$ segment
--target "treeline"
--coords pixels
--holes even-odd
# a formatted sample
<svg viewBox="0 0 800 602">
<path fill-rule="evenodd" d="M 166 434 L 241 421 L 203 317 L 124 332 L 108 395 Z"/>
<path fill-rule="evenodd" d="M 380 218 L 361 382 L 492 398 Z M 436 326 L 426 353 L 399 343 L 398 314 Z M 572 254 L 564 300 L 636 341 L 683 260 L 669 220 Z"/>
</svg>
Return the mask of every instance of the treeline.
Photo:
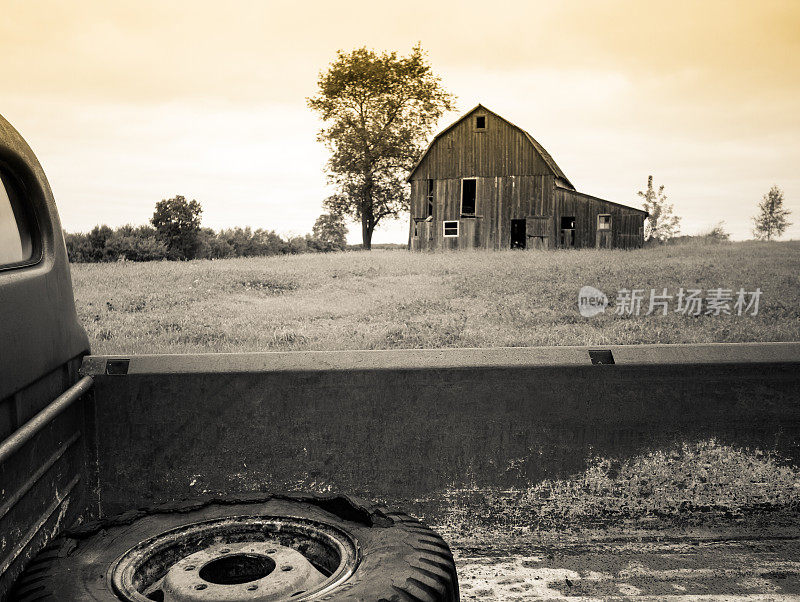
<svg viewBox="0 0 800 602">
<path fill-rule="evenodd" d="M 200 226 L 202 207 L 196 200 L 188 201 L 181 195 L 158 202 L 149 225 L 138 226 L 126 225 L 113 229 L 106 225 L 96 226 L 88 233 L 64 233 L 67 250 L 71 262 L 153 261 L 164 260 L 217 259 L 228 258 L 339 251 L 346 249 L 346 227 L 341 215 L 321 214 L 313 226 L 313 234 L 284 238 L 271 230 L 244 228 L 224 229 L 218 232 Z"/>
<path fill-rule="evenodd" d="M 180 255 L 180 249 L 170 248 L 166 242 L 160 238 L 156 229 L 148 225 L 140 226 L 126 225 L 113 229 L 106 225 L 94 227 L 89 233 L 65 233 L 65 241 L 70 261 L 78 263 L 99 262 L 179 260 L 191 258 Z M 329 240 L 323 240 L 310 234 L 284 238 L 275 232 L 262 229 L 240 228 L 236 227 L 217 232 L 209 228 L 203 228 L 197 233 L 193 259 L 212 259 L 339 251 L 346 247 Z"/>
</svg>

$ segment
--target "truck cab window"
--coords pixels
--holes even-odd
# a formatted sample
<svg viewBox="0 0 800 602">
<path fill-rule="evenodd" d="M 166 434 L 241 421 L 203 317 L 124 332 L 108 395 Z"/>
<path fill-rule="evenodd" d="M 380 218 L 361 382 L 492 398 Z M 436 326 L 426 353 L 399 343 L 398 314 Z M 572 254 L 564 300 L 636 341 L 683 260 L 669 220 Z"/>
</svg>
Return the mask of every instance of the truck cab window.
<svg viewBox="0 0 800 602">
<path fill-rule="evenodd" d="M 30 223 L 14 194 L 14 190 L 11 184 L 10 178 L 0 171 L 0 268 L 15 265 L 31 259 L 33 252 L 33 244 Z"/>
</svg>

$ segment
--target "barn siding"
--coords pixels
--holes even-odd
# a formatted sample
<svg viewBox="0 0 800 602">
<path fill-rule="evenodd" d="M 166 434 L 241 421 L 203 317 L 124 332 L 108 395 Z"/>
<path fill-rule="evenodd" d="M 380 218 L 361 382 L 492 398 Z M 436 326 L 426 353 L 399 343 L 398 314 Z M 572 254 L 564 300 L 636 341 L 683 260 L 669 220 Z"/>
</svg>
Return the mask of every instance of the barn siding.
<svg viewBox="0 0 800 602">
<path fill-rule="evenodd" d="M 642 246 L 644 212 L 561 187 L 564 182 L 562 173 L 557 181 L 556 171 L 546 162 L 524 132 L 501 118 L 479 107 L 437 138 L 413 173 L 411 183 L 411 204 L 410 248 L 420 250 L 465 249 L 469 248 L 506 249 L 511 246 L 511 220 L 542 216 L 549 217 L 549 247 L 560 247 L 561 216 L 575 216 L 575 247 L 594 247 L 596 243 L 597 214 L 612 214 L 612 246 L 626 248 Z M 461 182 L 463 178 L 477 178 L 476 212 L 474 217 L 461 217 Z M 435 202 L 432 222 L 422 222 L 427 216 L 427 179 L 434 179 Z M 443 221 L 459 220 L 459 237 L 443 238 Z M 474 118 L 476 114 L 486 115 L 486 131 L 475 132 Z M 413 236 L 415 219 L 418 225 L 418 237 Z"/>
<path fill-rule="evenodd" d="M 554 192 L 555 198 L 553 209 L 553 233 L 556 237 L 557 244 L 560 233 L 560 220 L 562 216 L 574 216 L 576 220 L 576 247 L 595 247 L 597 224 L 597 215 L 602 214 L 610 214 L 612 218 L 612 246 L 620 248 L 636 248 L 642 245 L 643 233 L 644 213 L 607 201 L 578 192 L 557 187 Z"/>
<path fill-rule="evenodd" d="M 575 248 L 594 247 L 596 243 L 597 219 L 598 214 L 610 214 L 612 218 L 612 247 L 634 248 L 642 246 L 644 214 L 621 205 L 555 186 L 553 176 L 510 176 L 506 177 L 477 178 L 476 217 L 463 217 L 460 213 L 461 178 L 435 180 L 434 220 L 424 223 L 427 207 L 427 184 L 425 180 L 412 181 L 412 215 L 410 235 L 412 239 L 412 248 L 420 250 L 460 249 L 467 248 L 500 249 L 511 248 L 511 219 L 525 219 L 535 216 L 550 216 L 550 248 L 562 247 L 560 242 L 561 218 L 565 216 L 575 216 Z M 459 238 L 443 238 L 443 221 L 459 221 Z M 414 217 L 418 220 L 418 237 L 413 237 Z"/>
</svg>

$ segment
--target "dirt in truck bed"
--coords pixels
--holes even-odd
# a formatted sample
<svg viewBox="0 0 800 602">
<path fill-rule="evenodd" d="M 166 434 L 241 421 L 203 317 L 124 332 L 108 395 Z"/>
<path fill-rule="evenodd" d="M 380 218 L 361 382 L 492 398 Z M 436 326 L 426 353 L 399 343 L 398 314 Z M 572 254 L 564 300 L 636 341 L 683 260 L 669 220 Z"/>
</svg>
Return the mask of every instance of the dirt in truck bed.
<svg viewBox="0 0 800 602">
<path fill-rule="evenodd" d="M 563 479 L 540 483 L 527 490 L 470 489 L 454 490 L 447 496 L 446 510 L 437 510 L 431 502 L 417 501 L 418 512 L 443 516 L 436 526 L 455 552 L 463 600 L 610 599 L 800 600 L 800 485 L 797 468 L 781 459 L 758 450 L 737 449 L 712 440 L 698 444 L 649 453 L 620 462 L 602 458 L 591 461 L 585 472 Z"/>
<path fill-rule="evenodd" d="M 800 529 L 784 536 L 758 537 L 753 534 L 719 539 L 682 537 L 667 534 L 659 541 L 597 542 L 582 544 L 519 547 L 509 551 L 501 548 L 455 548 L 462 600 L 501 600 L 508 601 L 537 599 L 602 600 L 608 599 L 691 600 L 800 600 Z"/>
<path fill-rule="evenodd" d="M 438 527 L 454 550 L 463 600 L 587 599 L 718 600 L 800 600 L 800 516 L 795 505 L 739 509 L 736 513 L 721 509 L 695 509 L 673 519 L 657 518 L 626 519 L 597 526 L 578 520 L 571 528 L 540 530 L 478 525 L 471 531 L 463 526 L 457 532 Z"/>
</svg>

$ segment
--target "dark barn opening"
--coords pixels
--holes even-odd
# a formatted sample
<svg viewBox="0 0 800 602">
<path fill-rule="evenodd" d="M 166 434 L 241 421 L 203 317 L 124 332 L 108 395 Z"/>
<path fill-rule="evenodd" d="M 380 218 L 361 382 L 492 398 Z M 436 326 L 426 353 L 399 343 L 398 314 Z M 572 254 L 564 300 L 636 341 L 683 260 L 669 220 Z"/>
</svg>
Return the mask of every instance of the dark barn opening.
<svg viewBox="0 0 800 602">
<path fill-rule="evenodd" d="M 526 219 L 511 219 L 511 249 L 526 249 Z"/>
<path fill-rule="evenodd" d="M 476 116 L 476 129 L 485 129 L 486 125 L 486 117 L 484 116 Z"/>
<path fill-rule="evenodd" d="M 467 215 L 474 215 L 476 211 L 476 189 L 477 179 L 464 179 L 462 182 L 462 198 L 461 213 Z"/>
<path fill-rule="evenodd" d="M 576 243 L 575 238 L 575 216 L 561 216 L 561 230 L 560 243 L 562 247 L 574 247 Z"/>
</svg>

